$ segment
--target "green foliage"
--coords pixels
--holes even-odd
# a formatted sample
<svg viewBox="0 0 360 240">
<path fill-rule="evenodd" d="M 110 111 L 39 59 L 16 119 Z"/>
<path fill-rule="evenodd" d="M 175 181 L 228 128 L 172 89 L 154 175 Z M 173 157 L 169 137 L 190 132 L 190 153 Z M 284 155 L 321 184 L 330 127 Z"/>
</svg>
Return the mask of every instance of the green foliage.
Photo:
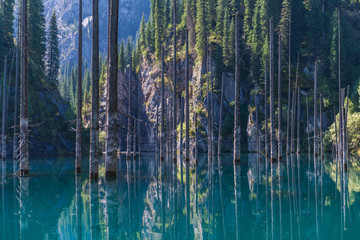
<svg viewBox="0 0 360 240">
<path fill-rule="evenodd" d="M 119 65 L 118 68 L 122 73 L 124 73 L 125 65 L 125 57 L 124 42 L 122 38 L 120 46 L 119 58 L 118 65 Z"/>
<path fill-rule="evenodd" d="M 54 10 L 51 18 L 48 32 L 47 43 L 46 61 L 47 75 L 47 79 L 50 83 L 54 85 L 58 83 L 58 74 L 60 66 L 60 54 L 58 38 L 58 34 L 57 18 L 55 12 Z"/>
<path fill-rule="evenodd" d="M 350 100 L 349 102 L 349 108 L 347 126 L 347 130 L 348 136 L 347 134 L 349 145 L 349 151 L 354 152 L 359 150 L 360 148 L 360 112 L 355 111 L 354 106 L 354 105 Z M 325 131 L 324 140 L 325 145 L 328 151 L 329 150 L 331 145 L 335 145 L 336 141 L 335 127 L 335 123 L 334 122 L 326 132 Z M 337 130 L 339 131 L 339 114 L 337 114 L 336 118 Z M 337 134 L 339 138 L 339 133 Z M 345 105 L 346 107 L 346 103 L 345 101 Z"/>
</svg>

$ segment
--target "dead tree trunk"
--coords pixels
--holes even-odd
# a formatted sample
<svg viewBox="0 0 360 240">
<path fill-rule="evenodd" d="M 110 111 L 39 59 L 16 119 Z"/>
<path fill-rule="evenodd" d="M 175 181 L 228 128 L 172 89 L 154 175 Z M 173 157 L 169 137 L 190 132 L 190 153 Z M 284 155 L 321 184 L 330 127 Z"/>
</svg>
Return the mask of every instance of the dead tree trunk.
<svg viewBox="0 0 360 240">
<path fill-rule="evenodd" d="M 130 65 L 128 75 L 128 84 L 129 88 L 128 97 L 128 117 L 127 136 L 127 148 L 126 159 L 129 160 L 130 160 L 131 156 L 131 145 L 132 127 L 132 120 L 131 116 L 132 112 L 131 113 L 132 99 L 132 84 L 131 69 L 132 61 L 130 57 Z"/>
<path fill-rule="evenodd" d="M 99 99 L 99 4 L 98 0 L 92 0 L 93 8 L 93 12 L 92 47 L 92 91 L 91 122 L 90 145 L 90 165 L 89 163 L 90 177 L 93 178 L 98 178 L 99 152 Z"/>
<path fill-rule="evenodd" d="M 183 119 L 184 113 L 183 100 L 181 96 L 180 97 L 180 126 L 180 157 L 181 163 L 183 159 L 182 160 L 183 152 Z"/>
<path fill-rule="evenodd" d="M 295 130 L 295 121 L 296 113 L 295 115 L 296 103 L 296 87 L 292 95 L 292 109 L 291 126 L 291 140 L 290 152 L 293 153 L 295 152 L 294 149 Z"/>
<path fill-rule="evenodd" d="M 141 85 L 141 81 L 142 80 L 138 79 L 137 84 L 137 136 L 138 152 L 138 156 L 141 157 L 141 133 L 140 129 L 141 119 L 141 102 L 140 104 L 141 98 L 140 100 L 142 88 Z"/>
<path fill-rule="evenodd" d="M 239 59 L 239 36 L 240 38 L 239 29 L 239 12 L 237 12 L 235 18 L 235 92 L 234 121 L 234 163 L 239 163 L 240 161 L 240 137 L 241 133 L 240 126 L 240 94 L 240 88 Z"/>
<path fill-rule="evenodd" d="M 118 52 L 118 18 L 119 0 L 109 0 L 109 13 L 108 36 L 108 60 L 107 83 L 106 124 L 107 128 L 106 137 L 106 147 L 105 174 L 107 178 L 116 177 L 117 169 L 117 82 Z"/>
<path fill-rule="evenodd" d="M 29 173 L 29 134 L 28 127 L 29 129 L 28 106 L 28 0 L 22 0 L 21 23 L 22 34 L 21 35 L 21 73 L 20 110 L 20 176 L 27 176 Z"/>
<path fill-rule="evenodd" d="M 7 71 L 7 55 L 5 55 L 4 60 L 4 71 L 3 90 L 3 100 L 2 119 L 2 160 L 6 160 L 6 124 L 5 126 L 6 119 L 5 121 L 6 115 L 5 117 L 6 113 L 6 89 Z"/>
<path fill-rule="evenodd" d="M 194 139 L 195 138 L 194 151 L 195 153 L 194 152 L 195 158 L 195 163 L 197 164 L 198 149 L 197 148 L 197 114 L 195 111 L 194 120 L 195 135 Z"/>
<path fill-rule="evenodd" d="M 260 137 L 259 130 L 259 123 L 258 119 L 257 98 L 257 94 L 254 94 L 255 105 L 255 109 L 256 125 L 256 140 L 257 154 L 261 153 L 260 152 L 259 135 Z M 257 157 L 257 160 L 259 160 L 259 154 Z"/>
<path fill-rule="evenodd" d="M 315 157 L 316 159 L 318 151 L 317 146 L 318 148 L 317 143 L 317 60 L 315 63 L 314 81 L 314 164 L 316 164 Z"/>
<path fill-rule="evenodd" d="M 207 54 L 207 91 L 206 95 L 207 111 L 207 140 L 208 152 L 207 150 L 208 156 L 208 164 L 210 165 L 212 153 L 211 155 L 211 119 L 210 100 L 210 95 L 209 97 L 210 91 L 210 54 Z M 209 53 L 208 47 L 206 47 L 206 51 L 208 51 Z"/>
<path fill-rule="evenodd" d="M 265 87 L 264 91 L 265 97 L 264 101 L 265 109 L 265 131 L 264 129 L 265 135 L 264 133 L 265 141 L 264 139 L 265 145 L 265 157 L 268 157 L 269 152 L 268 149 L 268 106 L 267 102 L 268 98 L 268 89 L 267 72 L 267 61 L 265 61 L 265 74 L 264 78 L 265 82 Z"/>
<path fill-rule="evenodd" d="M 323 155 L 323 140 L 322 119 L 322 94 L 320 94 L 319 101 L 320 101 L 319 105 L 320 105 L 319 113 L 320 117 L 320 130 L 319 128 L 320 136 L 320 157 L 321 163 L 322 165 Z"/>
<path fill-rule="evenodd" d="M 19 70 L 19 46 L 20 42 L 19 41 L 19 37 L 17 38 L 16 55 L 16 67 L 15 82 L 15 86 L 14 105 L 14 124 L 13 145 L 13 160 L 15 160 L 17 159 L 18 151 L 18 138 L 17 134 L 18 112 L 18 90 Z"/>
<path fill-rule="evenodd" d="M 300 89 L 298 86 L 297 93 L 297 154 L 300 154 Z"/>
<path fill-rule="evenodd" d="M 173 0 L 173 22 L 174 42 L 174 46 L 173 71 L 173 142 L 173 155 L 174 153 L 173 160 L 177 162 L 177 134 L 176 130 L 177 124 L 177 103 L 176 105 L 177 94 L 176 69 L 177 71 L 176 66 L 177 66 L 176 61 L 176 56 L 177 58 L 176 51 L 176 45 L 177 41 L 176 34 L 176 16 L 177 8 L 176 4 L 177 0 Z"/>
<path fill-rule="evenodd" d="M 211 75 L 210 73 L 211 79 L 211 148 L 212 160 L 214 155 L 215 157 L 215 146 L 214 144 L 215 140 L 214 123 L 214 78 L 212 70 L 212 62 L 211 51 L 210 54 L 210 65 Z"/>
<path fill-rule="evenodd" d="M 159 127 L 158 114 L 158 110 L 159 106 L 157 106 L 156 109 L 156 123 L 154 133 L 155 150 L 155 154 L 158 154 L 158 149 L 159 151 L 158 145 L 158 141 L 159 143 L 158 139 L 159 133 L 158 129 Z"/>
<path fill-rule="evenodd" d="M 186 36 L 186 71 L 185 75 L 186 79 L 186 84 L 185 88 L 186 94 L 185 98 L 186 112 L 186 127 L 185 146 L 185 161 L 189 161 L 189 133 L 190 129 L 189 128 L 190 126 L 189 122 L 190 118 L 189 111 L 190 106 L 189 105 L 189 60 L 188 51 L 189 47 L 188 36 L 188 31 L 185 32 Z"/>
<path fill-rule="evenodd" d="M 342 159 L 341 152 L 342 154 L 341 146 L 342 148 L 342 144 L 341 129 L 340 131 L 342 124 L 342 116 L 341 97 L 341 38 L 340 19 L 340 9 L 338 6 L 338 80 L 339 98 L 339 139 L 339 159 Z"/>
<path fill-rule="evenodd" d="M 222 127 L 223 109 L 224 93 L 224 90 L 225 74 L 223 71 L 222 76 L 221 91 L 220 104 L 220 108 L 219 125 L 218 142 L 218 157 L 222 156 L 221 155 L 221 151 L 222 135 Z"/>
<path fill-rule="evenodd" d="M 278 160 L 280 161 L 282 157 L 282 111 L 281 84 L 281 50 L 282 46 L 281 41 L 281 35 L 279 35 L 279 39 L 278 56 Z"/>
<path fill-rule="evenodd" d="M 310 145 L 311 147 L 310 142 L 310 137 L 309 122 L 309 113 L 308 102 L 308 98 L 306 93 L 306 103 L 307 119 L 307 130 L 308 146 L 308 154 L 310 155 L 311 150 Z"/>
<path fill-rule="evenodd" d="M 165 129 L 165 115 L 164 117 L 165 111 L 165 106 L 164 87 L 165 89 L 164 82 L 164 49 L 162 46 L 162 51 L 161 70 L 161 126 L 160 145 L 160 160 L 163 161 L 164 159 L 164 141 L 165 135 L 164 137 Z"/>
<path fill-rule="evenodd" d="M 275 123 L 274 116 L 275 112 L 274 103 L 274 88 L 273 67 L 273 21 L 274 20 L 270 19 L 270 126 L 271 124 L 270 133 L 270 154 L 271 162 L 275 160 L 276 151 L 275 134 L 276 136 L 275 129 Z"/>
<path fill-rule="evenodd" d="M 81 146 L 81 139 L 82 117 L 82 0 L 79 0 L 79 14 L 78 19 L 79 17 L 78 28 L 78 69 L 77 90 L 77 111 L 76 144 L 76 164 L 75 162 L 76 173 L 80 173 L 81 169 L 81 157 L 82 153 Z"/>
<path fill-rule="evenodd" d="M 288 59 L 288 97 L 287 122 L 287 129 L 286 148 L 286 155 L 289 155 L 289 147 L 290 129 L 290 107 L 291 101 L 290 103 L 291 95 L 291 7 L 290 9 L 289 28 L 289 40 Z"/>
</svg>

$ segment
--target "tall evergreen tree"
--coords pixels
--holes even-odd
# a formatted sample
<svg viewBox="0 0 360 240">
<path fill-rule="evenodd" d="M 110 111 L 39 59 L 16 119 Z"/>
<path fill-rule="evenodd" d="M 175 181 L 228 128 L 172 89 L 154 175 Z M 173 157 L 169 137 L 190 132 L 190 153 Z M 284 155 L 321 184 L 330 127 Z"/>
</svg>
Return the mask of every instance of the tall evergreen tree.
<svg viewBox="0 0 360 240">
<path fill-rule="evenodd" d="M 124 41 L 122 38 L 120 46 L 119 59 L 119 67 L 118 67 L 121 72 L 124 73 L 126 63 L 125 62 L 125 52 L 124 45 Z"/>
<path fill-rule="evenodd" d="M 57 19 L 55 11 L 54 10 L 51 18 L 48 32 L 47 45 L 46 67 L 47 69 L 47 79 L 50 83 L 54 84 L 58 84 L 57 83 L 58 74 L 60 66 L 60 62 L 59 60 L 60 54 L 58 38 L 58 32 Z"/>
<path fill-rule="evenodd" d="M 219 0 L 216 9 L 216 37 L 222 40 L 223 33 L 224 29 L 224 20 L 225 12 L 227 12 L 226 6 L 225 4 L 225 0 Z M 227 18 L 229 17 L 228 15 Z"/>
<path fill-rule="evenodd" d="M 154 19 L 155 40 L 155 56 L 159 59 L 160 59 L 161 51 L 161 45 L 164 38 L 165 27 L 166 23 L 164 13 L 165 13 L 164 8 L 165 8 L 164 4 L 164 0 L 154 0 L 155 9 L 154 11 L 154 15 L 152 15 Z"/>
<path fill-rule="evenodd" d="M 206 7 L 205 5 L 206 1 L 204 0 L 197 0 L 196 7 L 197 11 L 196 14 L 196 23 L 195 27 L 196 33 L 196 45 L 195 45 L 199 60 L 204 60 L 204 58 L 206 54 L 205 50 L 206 38 L 207 31 L 206 16 Z"/>
<path fill-rule="evenodd" d="M 46 72 L 44 59 L 46 51 L 46 36 L 45 27 L 44 8 L 42 0 L 28 0 L 29 6 L 28 14 L 29 28 L 28 36 L 29 50 L 29 77 L 31 85 L 34 83 L 40 83 L 39 79 L 44 81 Z"/>
<path fill-rule="evenodd" d="M 144 15 L 143 13 L 140 25 L 140 37 L 139 42 L 142 53 L 143 52 L 146 50 L 146 41 L 145 26 L 145 22 Z"/>
<path fill-rule="evenodd" d="M 13 15 L 14 7 L 14 0 L 5 0 L 0 2 L 0 55 L 0 66 L 3 66 L 4 56 L 5 55 L 7 54 L 9 50 L 13 48 L 13 31 L 14 13 Z"/>
</svg>

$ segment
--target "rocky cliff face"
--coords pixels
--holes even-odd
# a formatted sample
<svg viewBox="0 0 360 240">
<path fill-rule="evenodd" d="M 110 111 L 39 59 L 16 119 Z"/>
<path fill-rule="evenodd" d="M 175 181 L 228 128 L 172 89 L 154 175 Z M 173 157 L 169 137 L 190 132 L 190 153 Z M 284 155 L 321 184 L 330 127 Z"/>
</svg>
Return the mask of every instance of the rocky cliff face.
<svg viewBox="0 0 360 240">
<path fill-rule="evenodd" d="M 58 19 L 59 33 L 60 31 L 59 41 L 61 56 L 60 62 L 63 64 L 69 62 L 71 67 L 77 60 L 78 25 L 78 15 L 79 7 L 78 0 L 44 0 L 45 12 L 45 18 L 48 23 L 54 10 L 56 12 Z M 143 12 L 146 19 L 149 14 L 150 8 L 150 1 L 146 0 L 119 0 L 119 39 L 123 38 L 125 39 L 129 36 L 135 37 Z M 83 57 L 90 65 L 91 51 L 92 12 L 92 0 L 83 0 Z M 106 53 L 107 47 L 107 26 L 108 4 L 108 0 L 99 0 L 99 5 L 100 43 L 100 52 Z"/>
</svg>

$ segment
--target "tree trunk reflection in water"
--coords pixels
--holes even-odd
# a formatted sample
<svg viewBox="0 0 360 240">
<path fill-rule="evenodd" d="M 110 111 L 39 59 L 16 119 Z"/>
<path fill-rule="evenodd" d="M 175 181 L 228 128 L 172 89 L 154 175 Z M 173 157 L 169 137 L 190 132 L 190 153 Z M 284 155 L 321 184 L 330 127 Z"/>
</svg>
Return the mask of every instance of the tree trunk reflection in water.
<svg viewBox="0 0 360 240">
<path fill-rule="evenodd" d="M 234 162 L 233 167 L 234 165 L 234 187 L 235 205 L 235 218 L 236 226 L 235 224 L 236 230 L 236 240 L 240 239 L 240 234 L 239 211 L 239 200 L 241 197 L 241 165 Z"/>
<path fill-rule="evenodd" d="M 105 221 L 107 228 L 107 234 L 106 239 L 114 239 L 118 236 L 117 227 L 117 220 L 118 215 L 114 212 L 117 207 L 117 180 L 111 179 L 113 180 L 105 180 L 105 217 L 106 215 Z"/>
<path fill-rule="evenodd" d="M 20 232 L 20 239 L 26 239 L 28 238 L 30 233 L 29 230 L 29 223 L 27 209 L 29 206 L 28 202 L 29 200 L 29 178 L 23 177 L 19 179 L 19 187 L 18 191 L 19 197 L 18 195 L 19 207 L 19 212 Z"/>
<path fill-rule="evenodd" d="M 90 232 L 91 240 L 95 240 L 99 239 L 99 194 L 98 181 L 96 180 L 91 180 L 89 181 L 90 201 Z"/>
<path fill-rule="evenodd" d="M 76 223 L 76 229 L 77 239 L 82 239 L 82 202 L 81 191 L 82 187 L 81 176 L 76 174 L 75 177 L 75 205 Z"/>
</svg>

